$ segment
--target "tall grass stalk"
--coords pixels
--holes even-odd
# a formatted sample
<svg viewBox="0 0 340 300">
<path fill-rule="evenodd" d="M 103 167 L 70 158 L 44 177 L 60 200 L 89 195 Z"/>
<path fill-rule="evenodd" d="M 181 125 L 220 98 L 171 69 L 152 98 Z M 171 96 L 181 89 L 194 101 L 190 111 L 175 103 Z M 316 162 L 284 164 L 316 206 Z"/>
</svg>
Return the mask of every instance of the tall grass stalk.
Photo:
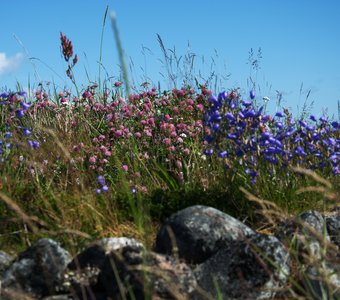
<svg viewBox="0 0 340 300">
<path fill-rule="evenodd" d="M 106 21 L 108 11 L 109 7 L 107 6 L 105 11 L 103 21 L 101 34 L 100 45 L 99 63 L 98 69 L 99 67 L 98 73 L 99 71 L 98 83 L 99 89 L 101 89 L 103 88 L 101 84 L 101 76 L 102 62 L 102 58 L 103 42 L 104 32 Z M 104 92 L 100 90 L 102 94 Z"/>
<path fill-rule="evenodd" d="M 113 10 L 110 14 L 111 22 L 114 35 L 118 52 L 119 59 L 124 82 L 126 95 L 130 95 L 130 86 L 128 77 L 128 73 L 125 61 L 125 56 L 120 37 L 117 23 L 116 14 Z"/>
</svg>

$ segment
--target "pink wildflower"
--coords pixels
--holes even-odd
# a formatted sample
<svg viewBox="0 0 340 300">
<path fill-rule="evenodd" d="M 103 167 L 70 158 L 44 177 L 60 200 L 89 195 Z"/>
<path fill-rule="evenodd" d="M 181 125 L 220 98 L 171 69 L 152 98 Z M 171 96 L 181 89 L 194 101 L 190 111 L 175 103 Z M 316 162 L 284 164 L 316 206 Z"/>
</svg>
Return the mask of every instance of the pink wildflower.
<svg viewBox="0 0 340 300">
<path fill-rule="evenodd" d="M 186 147 L 183 151 L 183 152 L 185 155 L 189 155 L 190 154 L 190 150 L 187 148 Z"/>
<path fill-rule="evenodd" d="M 89 162 L 92 164 L 95 164 L 97 160 L 96 156 L 92 156 L 89 158 Z"/>
<path fill-rule="evenodd" d="M 164 137 L 163 142 L 165 145 L 170 145 L 171 143 L 171 139 L 169 138 L 165 138 Z"/>
<path fill-rule="evenodd" d="M 115 133 L 115 137 L 121 137 L 123 135 L 123 131 L 121 130 L 117 130 Z"/>
<path fill-rule="evenodd" d="M 99 143 L 100 142 L 104 141 L 106 137 L 104 135 L 100 135 L 98 138 Z"/>
</svg>

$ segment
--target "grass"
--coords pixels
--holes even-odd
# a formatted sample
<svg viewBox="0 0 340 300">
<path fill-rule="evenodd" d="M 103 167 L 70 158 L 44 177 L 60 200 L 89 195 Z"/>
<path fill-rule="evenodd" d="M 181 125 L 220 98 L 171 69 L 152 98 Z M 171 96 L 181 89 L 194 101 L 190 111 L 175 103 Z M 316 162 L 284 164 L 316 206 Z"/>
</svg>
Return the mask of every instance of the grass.
<svg viewBox="0 0 340 300">
<path fill-rule="evenodd" d="M 169 215 L 190 205 L 201 204 L 215 207 L 241 220 L 261 232 L 275 228 L 277 220 L 268 216 L 293 215 L 311 209 L 326 211 L 336 204 L 340 194 L 338 158 L 331 158 L 339 153 L 339 126 L 337 121 L 325 118 L 314 121 L 313 129 L 307 129 L 304 118 L 296 119 L 297 126 L 288 123 L 294 118 L 285 110 L 283 130 L 273 119 L 263 121 L 267 114 L 258 107 L 248 105 L 237 90 L 231 89 L 219 105 L 209 87 L 217 86 L 217 76 L 212 72 L 206 81 L 193 75 L 194 54 L 190 53 L 185 57 L 183 70 L 174 49 L 169 53 L 159 35 L 158 37 L 164 56 L 167 75 L 174 88 L 164 91 L 145 83 L 136 94 L 131 93 L 117 26 L 113 18 L 114 30 L 122 63 L 125 95 L 120 81 L 109 86 L 92 84 L 80 91 L 71 72 L 76 64 L 71 43 L 65 43 L 68 76 L 76 88 L 76 96 L 66 90 L 49 92 L 43 85 L 39 85 L 34 94 L 28 97 L 19 90 L 0 95 L 0 138 L 1 142 L 0 181 L 0 249 L 15 253 L 27 248 L 35 239 L 48 236 L 57 239 L 74 254 L 91 241 L 110 236 L 124 236 L 137 238 L 151 249 L 158 228 Z M 267 156 L 275 160 L 263 159 L 265 151 L 269 149 L 261 137 L 264 132 L 285 133 L 295 126 L 294 137 L 302 139 L 294 143 L 292 138 L 281 139 L 292 158 L 285 160 L 283 154 Z M 239 123 L 212 120 L 217 111 L 231 112 Z M 250 113 L 251 109 L 258 115 L 240 120 L 239 113 Z M 177 88 L 179 74 L 184 74 L 183 87 Z M 237 139 L 224 139 L 228 133 L 238 134 Z M 306 153 L 296 151 L 296 144 L 303 146 Z M 257 139 L 258 147 L 251 147 L 251 138 Z M 244 126 L 244 131 L 238 132 L 237 126 Z M 321 136 L 312 140 L 313 133 Z M 221 156 L 224 149 L 230 154 Z M 312 144 L 310 151 L 304 146 Z"/>
</svg>

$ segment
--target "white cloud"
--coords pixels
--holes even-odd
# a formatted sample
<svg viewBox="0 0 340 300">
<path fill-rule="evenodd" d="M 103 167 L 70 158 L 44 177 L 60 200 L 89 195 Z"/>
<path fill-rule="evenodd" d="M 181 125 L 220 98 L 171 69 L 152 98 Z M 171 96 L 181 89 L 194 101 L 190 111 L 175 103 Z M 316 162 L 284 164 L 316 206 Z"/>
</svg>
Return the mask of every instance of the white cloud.
<svg viewBox="0 0 340 300">
<path fill-rule="evenodd" d="M 6 53 L 2 52 L 0 52 L 0 75 L 12 72 L 18 68 L 22 62 L 24 58 L 24 55 L 21 53 L 17 53 L 15 56 L 7 57 Z"/>
</svg>

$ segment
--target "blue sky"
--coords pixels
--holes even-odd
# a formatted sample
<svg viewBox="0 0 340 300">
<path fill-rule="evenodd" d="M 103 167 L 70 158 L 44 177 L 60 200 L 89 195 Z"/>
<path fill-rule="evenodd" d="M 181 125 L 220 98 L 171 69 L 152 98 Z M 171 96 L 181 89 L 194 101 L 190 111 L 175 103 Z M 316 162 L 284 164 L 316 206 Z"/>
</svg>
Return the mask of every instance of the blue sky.
<svg viewBox="0 0 340 300">
<path fill-rule="evenodd" d="M 312 112 L 321 115 L 324 110 L 338 118 L 338 101 L 340 97 L 340 0 L 288 0 L 284 1 L 272 0 L 219 0 L 203 1 L 195 0 L 149 1 L 125 0 L 115 1 L 95 0 L 67 1 L 17 0 L 2 2 L 2 25 L 0 29 L 0 87 L 14 90 L 17 82 L 26 88 L 29 83 L 33 88 L 41 81 L 52 81 L 61 89 L 72 84 L 65 75 L 66 65 L 61 55 L 60 48 L 59 31 L 63 32 L 73 42 L 74 52 L 78 54 L 79 60 L 75 68 L 75 74 L 78 84 L 87 84 L 86 71 L 92 81 L 98 80 L 99 71 L 100 41 L 104 14 L 107 6 L 116 13 L 121 39 L 126 55 L 127 63 L 131 65 L 130 79 L 137 83 L 142 83 L 146 77 L 155 84 L 160 81 L 164 89 L 169 88 L 168 81 L 164 82 L 161 72 L 166 78 L 165 66 L 159 61 L 164 59 L 157 40 L 157 32 L 161 36 L 166 48 L 175 48 L 178 56 L 183 56 L 189 51 L 195 54 L 195 72 L 207 78 L 212 70 L 222 76 L 229 74 L 228 78 L 221 83 L 220 88 L 240 87 L 244 93 L 250 89 L 249 79 L 250 75 L 256 82 L 256 88 L 259 102 L 264 95 L 270 98 L 269 109 L 276 110 L 277 91 L 282 94 L 282 106 L 290 108 L 296 114 L 302 107 L 309 91 L 308 104 L 314 102 Z M 119 78 L 119 61 L 110 21 L 108 17 L 104 31 L 102 63 L 109 76 Z M 263 51 L 258 73 L 247 64 L 251 47 L 256 57 L 259 47 Z"/>
</svg>

